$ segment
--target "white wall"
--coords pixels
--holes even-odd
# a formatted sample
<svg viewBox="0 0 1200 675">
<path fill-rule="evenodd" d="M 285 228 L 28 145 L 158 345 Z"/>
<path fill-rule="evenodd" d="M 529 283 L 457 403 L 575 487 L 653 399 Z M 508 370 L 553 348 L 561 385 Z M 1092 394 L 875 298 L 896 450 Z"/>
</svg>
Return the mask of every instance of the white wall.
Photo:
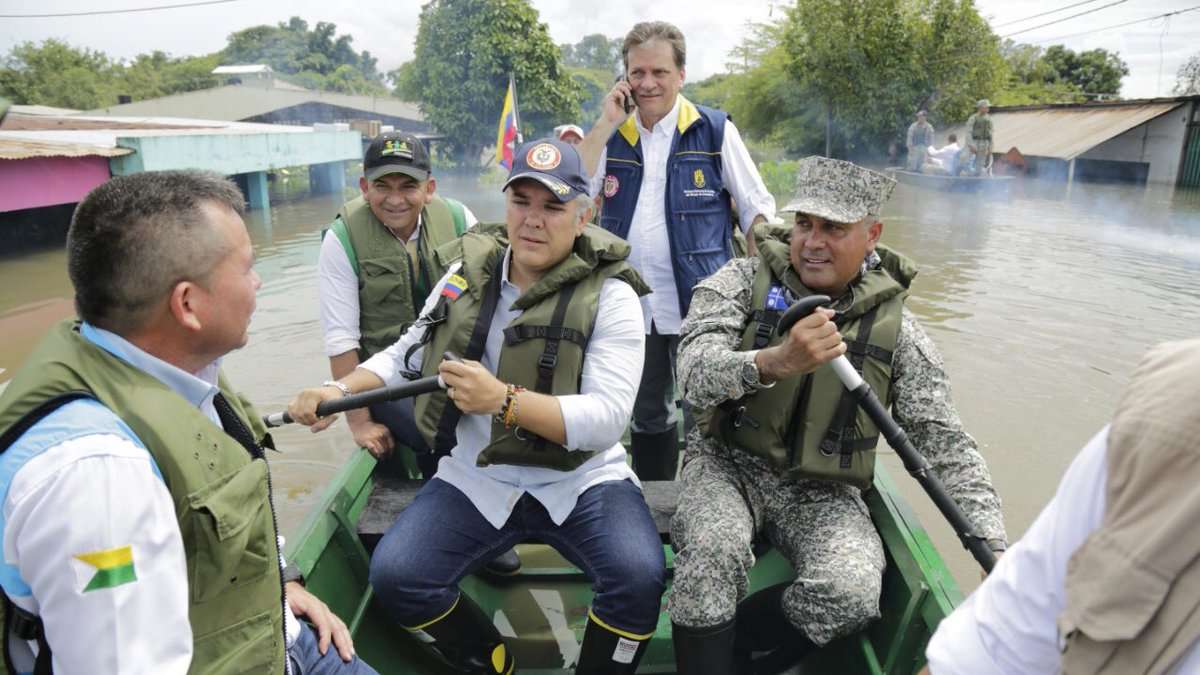
<svg viewBox="0 0 1200 675">
<path fill-rule="evenodd" d="M 1187 120 L 1191 107 L 1191 102 L 1185 102 L 1180 106 L 1099 145 L 1078 157 L 1084 159 L 1142 162 L 1150 163 L 1147 182 L 1174 184 L 1177 180 L 1181 154 L 1187 131 Z"/>
</svg>

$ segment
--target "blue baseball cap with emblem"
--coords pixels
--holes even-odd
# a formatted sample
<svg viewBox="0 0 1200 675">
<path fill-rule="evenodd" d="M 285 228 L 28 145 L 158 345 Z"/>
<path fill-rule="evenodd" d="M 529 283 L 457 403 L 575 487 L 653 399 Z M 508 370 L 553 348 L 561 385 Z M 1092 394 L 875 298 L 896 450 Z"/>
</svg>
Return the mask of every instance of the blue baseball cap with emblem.
<svg viewBox="0 0 1200 675">
<path fill-rule="evenodd" d="M 534 179 L 547 188 L 559 202 L 567 202 L 579 196 L 588 194 L 589 181 L 580 156 L 575 146 L 554 138 L 542 138 L 522 145 L 514 155 L 512 170 L 502 189 L 505 190 L 516 181 L 524 179 Z"/>
</svg>

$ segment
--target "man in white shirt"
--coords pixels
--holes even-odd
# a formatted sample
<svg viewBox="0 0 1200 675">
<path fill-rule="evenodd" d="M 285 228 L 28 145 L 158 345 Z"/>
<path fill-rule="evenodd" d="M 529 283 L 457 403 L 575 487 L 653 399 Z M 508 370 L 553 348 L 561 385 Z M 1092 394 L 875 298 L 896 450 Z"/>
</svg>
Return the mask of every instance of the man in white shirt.
<svg viewBox="0 0 1200 675">
<path fill-rule="evenodd" d="M 439 246 L 456 238 L 476 223 L 475 215 L 461 203 L 438 195 L 430 158 L 422 141 L 411 134 L 385 133 L 373 140 L 364 153 L 364 173 L 358 182 L 362 195 L 345 204 L 326 232 L 318 260 L 320 315 L 331 375 L 335 379 L 352 372 L 358 364 L 394 342 L 414 319 L 435 281 L 443 274 L 432 253 Z M 417 467 L 426 478 L 436 469 L 436 461 L 414 428 L 411 401 L 396 401 L 346 414 L 355 442 L 380 459 L 388 459 L 397 443 L 416 452 Z"/>
<path fill-rule="evenodd" d="M 347 628 L 283 564 L 264 449 L 274 447 L 251 405 L 232 390 L 219 370 L 222 356 L 244 345 L 259 285 L 251 244 L 242 220 L 243 197 L 230 180 L 205 172 L 171 171 L 119 176 L 92 191 L 77 208 L 68 236 L 68 266 L 81 322 L 65 321 L 51 331 L 0 397 L 0 537 L 3 547 L 0 577 L 10 615 L 2 644 L 6 658 L 19 672 L 200 674 L 219 675 L 248 672 L 366 674 L 375 672 L 356 658 Z"/>
<path fill-rule="evenodd" d="M 687 313 L 693 286 L 733 257 L 731 195 L 736 204 L 743 234 L 756 224 L 775 218 L 775 201 L 766 189 L 734 125 L 723 112 L 693 104 L 679 94 L 685 78 L 686 44 L 680 29 L 666 22 L 646 22 L 635 25 L 625 38 L 623 49 L 625 76 L 605 97 L 602 115 L 579 147 L 591 179 L 591 194 L 603 196 L 600 226 L 631 242 L 630 262 L 641 274 L 654 292 L 642 300 L 647 337 L 645 363 L 631 426 L 631 451 L 637 476 L 645 480 L 667 480 L 675 478 L 678 462 L 676 422 L 675 363 L 682 319 Z"/>
<path fill-rule="evenodd" d="M 1196 589 L 1200 574 L 1200 541 L 1194 536 L 1200 505 L 1194 497 L 1200 477 L 1200 339 L 1156 346 L 1138 366 L 1110 425 L 1098 433 L 1074 459 L 1053 498 L 1022 538 L 1006 553 L 984 583 L 939 626 L 926 651 L 932 675 L 1138 675 L 1146 673 L 1190 674 L 1200 672 L 1200 621 Z"/>
<path fill-rule="evenodd" d="M 533 537 L 549 544 L 590 575 L 596 591 L 575 673 L 594 675 L 632 674 L 656 627 L 665 579 L 665 563 L 658 533 L 620 440 L 632 409 L 641 368 L 644 335 L 638 295 L 649 290 L 626 261 L 629 244 L 587 223 L 591 214 L 586 178 L 575 148 L 555 138 L 526 143 L 516 154 L 506 189 L 507 240 L 471 231 L 461 239 L 461 258 L 435 288 L 416 323 L 397 342 L 339 381 L 355 394 L 401 379 L 403 372 L 442 376 L 449 389 L 416 399 L 417 423 L 435 450 L 449 449 L 436 474 L 383 537 L 372 558 L 371 583 L 377 597 L 423 646 L 461 672 L 508 674 L 516 667 L 494 624 L 457 585 L 493 553 Z M 288 407 L 292 418 L 319 430 L 332 422 L 315 416 L 318 403 L 343 396 L 339 388 L 329 386 L 303 391 Z M 460 363 L 440 358 L 446 351 L 465 357 Z"/>
<path fill-rule="evenodd" d="M 961 151 L 961 147 L 957 141 L 957 135 L 951 132 L 947 139 L 947 144 L 940 148 L 928 151 L 927 158 L 927 170 L 931 168 L 934 172 L 955 175 L 958 157 Z"/>
</svg>

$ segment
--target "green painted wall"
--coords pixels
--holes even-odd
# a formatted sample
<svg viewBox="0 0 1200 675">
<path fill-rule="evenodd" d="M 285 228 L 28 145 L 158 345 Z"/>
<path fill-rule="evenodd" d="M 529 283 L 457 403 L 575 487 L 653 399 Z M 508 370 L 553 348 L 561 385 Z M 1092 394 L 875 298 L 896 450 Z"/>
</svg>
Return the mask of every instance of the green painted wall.
<svg viewBox="0 0 1200 675">
<path fill-rule="evenodd" d="M 285 167 L 362 159 L 361 135 L 356 131 L 315 131 L 304 133 L 214 133 L 119 137 L 116 145 L 134 150 L 134 154 L 111 159 L 110 164 L 112 175 L 126 175 L 143 171 L 177 169 L 205 169 L 228 175 L 270 170 Z"/>
</svg>

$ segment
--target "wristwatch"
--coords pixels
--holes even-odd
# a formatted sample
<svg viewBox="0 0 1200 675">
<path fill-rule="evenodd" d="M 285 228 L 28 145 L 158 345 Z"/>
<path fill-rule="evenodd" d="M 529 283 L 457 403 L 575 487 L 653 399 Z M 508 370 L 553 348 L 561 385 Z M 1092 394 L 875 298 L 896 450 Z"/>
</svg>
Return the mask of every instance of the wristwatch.
<svg viewBox="0 0 1200 675">
<path fill-rule="evenodd" d="M 333 387 L 338 389 L 343 393 L 343 397 L 350 396 L 352 392 L 349 386 L 339 381 L 333 380 L 327 380 L 322 383 L 322 387 Z"/>
<path fill-rule="evenodd" d="M 777 383 L 764 384 L 761 382 L 759 370 L 756 361 L 756 357 L 758 349 L 749 353 L 749 357 L 743 363 L 741 369 L 741 376 L 744 384 L 749 388 L 756 390 L 767 389 L 772 387 Z"/>
</svg>

